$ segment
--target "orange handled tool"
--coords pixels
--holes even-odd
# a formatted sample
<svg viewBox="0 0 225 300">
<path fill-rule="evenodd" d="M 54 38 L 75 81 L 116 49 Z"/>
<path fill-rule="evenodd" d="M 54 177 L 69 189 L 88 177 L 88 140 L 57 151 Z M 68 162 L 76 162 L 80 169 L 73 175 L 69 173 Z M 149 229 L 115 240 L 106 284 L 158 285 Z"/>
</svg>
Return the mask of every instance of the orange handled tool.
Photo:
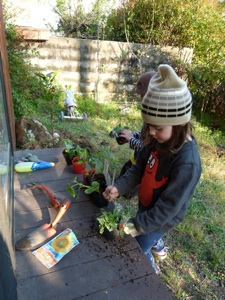
<svg viewBox="0 0 225 300">
<path fill-rule="evenodd" d="M 15 246 L 17 250 L 26 251 L 31 250 L 37 247 L 54 235 L 56 234 L 56 229 L 54 228 L 55 226 L 60 220 L 67 210 L 70 205 L 71 201 L 67 201 L 61 204 L 58 212 L 55 218 L 52 222 L 48 224 L 48 223 L 44 224 L 17 242 Z"/>
</svg>

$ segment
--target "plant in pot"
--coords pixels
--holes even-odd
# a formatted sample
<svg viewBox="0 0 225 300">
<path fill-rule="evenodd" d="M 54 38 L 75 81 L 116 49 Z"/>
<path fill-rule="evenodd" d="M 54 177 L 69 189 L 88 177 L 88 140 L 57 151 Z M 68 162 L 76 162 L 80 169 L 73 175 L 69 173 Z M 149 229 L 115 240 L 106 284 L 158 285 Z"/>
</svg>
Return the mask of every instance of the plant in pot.
<svg viewBox="0 0 225 300">
<path fill-rule="evenodd" d="M 77 178 L 75 177 L 72 182 L 74 182 L 72 184 L 68 183 L 67 182 L 66 189 L 67 191 L 73 198 L 78 199 L 79 197 L 80 189 L 83 188 L 85 189 L 84 192 L 89 195 L 91 195 L 91 199 L 94 205 L 100 208 L 105 207 L 108 205 L 108 201 L 102 196 L 101 187 L 99 182 L 94 180 L 90 182 L 91 183 L 87 185 L 83 183 L 77 181 Z"/>
<path fill-rule="evenodd" d="M 91 199 L 94 205 L 100 208 L 105 207 L 107 206 L 109 202 L 104 198 L 102 194 L 104 191 L 106 187 L 106 182 L 105 177 L 103 173 L 96 173 L 95 170 L 86 170 L 85 174 L 86 172 L 85 178 L 87 182 L 87 184 L 79 182 L 78 181 L 76 176 L 73 180 L 72 183 L 73 184 L 67 183 L 66 187 L 67 191 L 73 198 L 78 199 L 80 190 L 82 188 L 86 189 L 83 191 L 87 194 L 91 195 Z"/>
<path fill-rule="evenodd" d="M 99 184 L 99 192 L 93 192 L 91 195 L 94 204 L 98 207 L 103 207 L 108 205 L 108 201 L 104 198 L 102 194 L 107 186 L 113 183 L 112 181 L 111 183 L 111 177 L 109 173 L 109 167 L 108 158 L 109 160 L 112 154 L 109 146 L 101 146 L 101 148 L 99 152 L 94 153 L 92 157 L 89 159 L 89 163 L 91 167 L 94 172 L 90 172 L 90 173 L 86 175 L 85 180 L 88 186 L 92 184 L 92 182 L 98 182 Z M 113 178 L 113 182 L 115 178 L 115 171 L 114 174 Z"/>
<path fill-rule="evenodd" d="M 85 192 L 86 194 L 90 194 L 94 192 L 99 192 L 99 183 L 95 181 L 93 181 L 91 185 L 86 185 L 80 182 L 78 182 L 76 177 L 72 180 L 73 184 L 67 183 L 66 188 L 67 191 L 73 198 L 78 199 L 80 190 L 81 188 L 85 188 Z"/>
<path fill-rule="evenodd" d="M 102 145 L 99 151 L 93 153 L 89 160 L 89 163 L 92 169 L 96 171 L 87 176 L 87 182 L 89 182 L 95 180 L 99 181 L 103 186 L 103 181 L 105 182 L 105 186 L 110 184 L 111 179 L 108 171 L 109 169 L 109 165 L 108 161 L 110 161 L 112 157 L 112 153 L 109 145 L 105 146 Z"/>
<path fill-rule="evenodd" d="M 86 170 L 87 166 L 86 165 L 88 161 L 89 157 L 89 149 L 87 148 L 83 148 L 80 146 L 78 144 L 74 150 L 74 156 L 72 160 L 73 167 L 74 171 L 74 173 L 79 174 L 83 174 Z"/>
<path fill-rule="evenodd" d="M 73 142 L 69 139 L 64 139 L 64 149 L 62 153 L 64 157 L 67 164 L 68 165 L 72 165 L 72 160 L 75 154 L 75 148 L 76 148 L 73 144 Z"/>
<path fill-rule="evenodd" d="M 88 161 L 91 167 L 91 170 L 86 169 L 83 173 L 83 183 L 78 182 L 76 177 L 73 180 L 73 184 L 67 184 L 67 190 L 71 196 L 77 199 L 81 188 L 84 188 L 86 194 L 90 194 L 91 199 L 94 205 L 100 208 L 107 206 L 109 202 L 104 198 L 102 194 L 107 186 L 111 184 L 111 178 L 108 172 L 109 165 L 108 161 L 105 157 L 110 157 L 111 153 L 109 147 L 102 147 L 100 151 L 94 154 Z M 114 173 L 113 179 L 112 184 L 115 177 L 115 171 Z"/>
<path fill-rule="evenodd" d="M 130 128 L 126 126 L 123 126 L 120 124 L 115 127 L 114 128 L 109 134 L 110 137 L 115 138 L 116 138 L 117 143 L 120 145 L 127 143 L 127 140 L 123 137 L 120 136 L 120 133 L 122 129 L 124 129 L 128 130 Z"/>
<path fill-rule="evenodd" d="M 135 209 L 129 205 L 125 206 L 124 207 L 118 204 L 116 204 L 113 210 L 107 211 L 108 210 L 102 208 L 98 214 L 97 215 L 97 219 L 99 226 L 99 233 L 103 235 L 106 239 L 111 240 L 115 239 L 115 238 L 119 237 L 123 238 L 124 236 L 124 231 L 118 229 L 119 224 L 122 220 L 126 220 L 132 217 L 135 213 Z"/>
</svg>

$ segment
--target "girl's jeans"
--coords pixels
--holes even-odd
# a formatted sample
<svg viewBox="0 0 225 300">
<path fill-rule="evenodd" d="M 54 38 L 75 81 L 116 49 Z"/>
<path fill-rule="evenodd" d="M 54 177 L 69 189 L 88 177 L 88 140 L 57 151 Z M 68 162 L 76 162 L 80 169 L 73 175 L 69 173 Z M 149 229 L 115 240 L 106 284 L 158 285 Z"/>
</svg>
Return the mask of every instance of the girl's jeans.
<svg viewBox="0 0 225 300">
<path fill-rule="evenodd" d="M 154 258 L 151 252 L 152 248 L 155 251 L 159 251 L 163 249 L 164 248 L 164 244 L 162 238 L 165 234 L 167 231 L 168 230 L 162 231 L 158 231 L 156 230 L 147 234 L 141 235 L 135 237 L 141 248 L 147 257 L 154 270 L 157 271 L 157 269 Z"/>
</svg>

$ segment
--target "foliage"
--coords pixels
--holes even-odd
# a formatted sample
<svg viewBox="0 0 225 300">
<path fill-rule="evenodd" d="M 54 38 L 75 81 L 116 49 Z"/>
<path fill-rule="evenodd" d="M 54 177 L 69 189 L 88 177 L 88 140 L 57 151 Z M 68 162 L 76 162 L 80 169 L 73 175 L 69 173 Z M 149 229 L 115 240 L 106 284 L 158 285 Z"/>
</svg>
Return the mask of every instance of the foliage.
<svg viewBox="0 0 225 300">
<path fill-rule="evenodd" d="M 108 7 L 109 10 L 109 6 L 106 0 L 98 0 L 94 1 L 89 12 L 83 7 L 81 2 L 78 1 L 75 5 L 72 0 L 57 0 L 56 5 L 52 11 L 58 16 L 58 21 L 57 28 L 55 32 L 67 37 L 85 38 L 89 38 L 94 39 L 99 38 L 103 36 L 103 25 L 105 18 L 105 14 Z"/>
<path fill-rule="evenodd" d="M 76 176 L 73 180 L 73 184 L 67 183 L 66 188 L 67 191 L 73 198 L 78 199 L 81 187 L 82 188 L 84 188 L 86 194 L 90 194 L 94 192 L 99 192 L 100 185 L 99 182 L 95 181 L 92 181 L 90 186 L 77 181 L 77 180 Z"/>
<path fill-rule="evenodd" d="M 130 128 L 127 126 L 122 126 L 121 124 L 117 124 L 119 125 L 116 125 L 116 127 L 114 127 L 112 131 L 115 131 L 118 135 L 122 129 L 124 129 L 128 130 Z"/>
<path fill-rule="evenodd" d="M 53 133 L 53 124 L 57 115 L 60 110 L 59 100 L 60 96 L 60 88 L 56 81 L 56 76 L 58 71 L 45 75 L 41 73 L 41 71 L 39 67 L 32 65 L 25 59 L 31 55 L 37 55 L 37 53 L 30 43 L 27 43 L 24 39 L 23 35 L 18 31 L 16 29 L 15 25 L 7 24 L 6 27 L 6 39 L 9 65 L 9 69 L 11 84 L 14 109 L 14 115 L 16 120 L 23 116 L 30 115 L 36 115 L 43 114 L 48 116 L 48 120 L 51 125 L 52 135 Z"/>
<path fill-rule="evenodd" d="M 8 55 L 10 76 L 14 108 L 15 120 L 26 114 L 32 113 L 37 110 L 37 103 L 33 100 L 41 97 L 41 91 L 39 83 L 39 79 L 36 77 L 35 73 L 37 69 L 33 68 L 29 63 L 25 62 L 25 56 L 27 55 L 29 48 L 29 44 L 24 42 L 23 36 L 17 32 L 14 25 L 8 24 L 6 27 L 6 39 Z"/>
<path fill-rule="evenodd" d="M 97 219 L 99 223 L 99 230 L 100 234 L 103 234 L 105 229 L 109 231 L 114 231 L 112 230 L 118 229 L 118 226 L 121 221 L 125 219 L 128 219 L 134 215 L 134 212 L 132 207 L 128 205 L 126 206 L 116 205 L 114 209 L 112 211 L 108 211 L 104 209 L 101 209 L 99 213 L 97 215 Z M 119 232 L 120 236 L 123 237 L 125 232 L 121 229 Z"/>
<path fill-rule="evenodd" d="M 65 139 L 63 140 L 65 149 L 64 149 L 67 154 L 68 152 L 71 160 L 73 158 L 75 153 L 74 154 L 75 150 L 75 146 L 74 146 L 72 141 L 69 139 Z"/>
<path fill-rule="evenodd" d="M 99 231 L 102 235 L 105 229 L 105 228 L 109 231 L 114 231 L 112 230 L 118 229 L 118 225 L 121 217 L 120 212 L 117 208 L 113 208 L 115 209 L 112 211 L 107 211 L 103 209 L 101 209 L 97 217 L 97 219 L 99 223 Z"/>
<path fill-rule="evenodd" d="M 106 160 L 109 161 L 112 157 L 112 153 L 109 145 L 100 145 L 99 150 L 92 154 L 89 160 L 90 166 L 95 169 L 97 173 L 102 173 L 104 168 L 104 165 Z"/>
<path fill-rule="evenodd" d="M 191 90 L 194 101 L 193 102 L 195 111 L 198 112 L 197 118 L 202 121 L 206 113 L 217 118 L 211 116 L 212 120 L 208 120 L 208 125 L 214 128 L 218 128 L 223 126 L 223 122 L 225 114 L 225 80 L 224 76 L 225 70 L 225 66 L 223 65 L 214 63 L 214 67 L 210 64 L 201 65 L 197 65 L 193 63 L 192 65 L 186 66 L 186 70 L 188 78 L 188 82 Z"/>
<path fill-rule="evenodd" d="M 76 98 L 78 106 L 80 111 L 84 111 L 87 113 L 88 117 L 92 117 L 97 115 L 100 117 L 104 117 L 104 119 L 109 119 L 116 114 L 118 114 L 120 111 L 120 105 L 115 102 L 110 105 L 110 110 L 108 106 L 103 103 L 99 103 L 91 96 L 86 96 L 78 95 Z"/>
<path fill-rule="evenodd" d="M 74 150 L 74 155 L 78 156 L 78 161 L 76 162 L 81 163 L 86 163 L 89 159 L 89 149 L 84 147 L 82 147 L 79 145 L 77 145 Z"/>
<path fill-rule="evenodd" d="M 15 6 L 15 3 L 13 3 L 13 0 L 2 0 L 2 9 L 4 18 L 4 22 L 7 24 L 13 24 L 16 16 L 20 14 L 23 10 L 24 9 Z"/>
<path fill-rule="evenodd" d="M 148 0 L 143 0 L 137 1 L 129 0 L 122 3 L 119 7 L 112 10 L 108 18 L 105 28 L 105 37 L 106 39 L 158 45 L 168 45 L 176 47 L 190 47 L 196 49 L 199 45 L 208 45 L 207 50 L 210 46 L 216 48 L 215 45 L 209 45 L 209 41 L 214 40 L 219 42 L 222 47 L 222 40 L 225 38 L 221 36 L 221 29 L 224 28 L 221 5 L 215 0 L 212 6 L 212 1 L 199 0 L 195 1 L 190 0 L 183 2 L 176 0 L 163 0 L 158 1 Z"/>
<path fill-rule="evenodd" d="M 36 73 L 36 74 L 40 79 L 40 84 L 43 88 L 44 92 L 43 94 L 43 98 L 38 100 L 38 110 L 45 112 L 45 113 L 48 117 L 50 124 L 51 133 L 53 136 L 54 128 L 54 124 L 56 120 L 56 117 L 58 120 L 58 116 L 61 108 L 60 104 L 61 94 L 61 88 L 59 84 L 56 79 L 57 74 L 61 71 L 58 70 L 57 71 L 48 73 L 46 75 L 42 73 Z"/>
<path fill-rule="evenodd" d="M 105 29 L 105 39 L 135 43 L 142 43 L 163 46 L 170 46 L 182 48 L 188 47 L 193 49 L 193 55 L 192 64 L 185 65 L 178 61 L 174 63 L 174 67 L 179 70 L 181 74 L 188 78 L 189 87 L 193 93 L 193 99 L 195 107 L 201 110 L 201 118 L 207 112 L 225 117 L 224 78 L 225 67 L 224 63 L 225 51 L 225 35 L 221 33 L 225 32 L 225 24 L 223 15 L 225 4 L 224 2 L 205 0 L 190 0 L 186 1 L 172 0 L 162 0 L 158 1 L 148 0 L 143 0 L 137 1 L 129 0 L 122 3 L 118 8 L 114 9 L 108 17 Z"/>
</svg>

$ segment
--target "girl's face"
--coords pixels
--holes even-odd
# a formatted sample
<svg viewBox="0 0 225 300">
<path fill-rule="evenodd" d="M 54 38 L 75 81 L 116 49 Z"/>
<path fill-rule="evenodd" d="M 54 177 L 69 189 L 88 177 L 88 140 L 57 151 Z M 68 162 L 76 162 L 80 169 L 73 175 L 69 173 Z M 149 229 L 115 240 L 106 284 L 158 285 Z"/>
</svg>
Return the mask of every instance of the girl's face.
<svg viewBox="0 0 225 300">
<path fill-rule="evenodd" d="M 148 129 L 149 133 L 153 138 L 157 140 L 158 143 L 164 143 L 168 141 L 172 136 L 172 126 L 160 126 L 152 125 L 148 124 Z"/>
</svg>

